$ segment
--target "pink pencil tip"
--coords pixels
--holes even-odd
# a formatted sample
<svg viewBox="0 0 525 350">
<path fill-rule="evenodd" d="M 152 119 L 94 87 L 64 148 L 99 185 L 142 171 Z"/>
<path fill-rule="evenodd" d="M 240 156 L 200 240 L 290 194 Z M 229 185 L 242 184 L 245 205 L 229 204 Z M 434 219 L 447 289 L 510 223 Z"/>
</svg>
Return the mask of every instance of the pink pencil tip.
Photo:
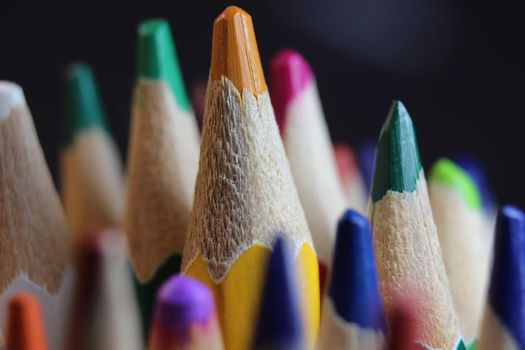
<svg viewBox="0 0 525 350">
<path fill-rule="evenodd" d="M 340 143 L 341 144 L 334 144 L 333 148 L 340 177 L 340 178 L 344 183 L 353 176 L 358 171 L 358 167 L 356 157 L 354 152 L 348 145 Z"/>
<path fill-rule="evenodd" d="M 278 125 L 282 133 L 286 120 L 287 109 L 291 101 L 299 95 L 313 78 L 313 74 L 309 63 L 297 52 L 291 49 L 282 49 L 273 58 L 270 65 L 270 93 Z"/>
</svg>

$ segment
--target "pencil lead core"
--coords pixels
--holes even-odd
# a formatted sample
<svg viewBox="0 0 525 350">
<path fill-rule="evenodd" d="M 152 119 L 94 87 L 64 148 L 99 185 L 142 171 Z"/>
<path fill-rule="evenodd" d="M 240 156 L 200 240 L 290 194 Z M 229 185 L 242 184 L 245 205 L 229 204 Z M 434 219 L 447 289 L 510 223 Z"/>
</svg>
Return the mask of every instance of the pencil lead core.
<svg viewBox="0 0 525 350">
<path fill-rule="evenodd" d="M 229 6 L 216 18 L 213 28 L 211 67 L 211 77 L 216 80 L 220 80 L 222 76 L 228 78 L 240 92 L 245 89 L 254 94 L 259 94 L 268 90 L 267 89 L 258 50 L 253 26 L 251 16 L 243 10 L 234 6 Z"/>
</svg>

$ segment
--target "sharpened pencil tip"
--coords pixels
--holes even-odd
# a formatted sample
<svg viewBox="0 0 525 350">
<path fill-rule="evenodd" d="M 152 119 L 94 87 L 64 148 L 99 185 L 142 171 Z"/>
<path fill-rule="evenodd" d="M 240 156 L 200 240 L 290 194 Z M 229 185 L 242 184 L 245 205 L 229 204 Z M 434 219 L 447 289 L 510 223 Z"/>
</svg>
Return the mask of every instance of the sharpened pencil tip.
<svg viewBox="0 0 525 350">
<path fill-rule="evenodd" d="M 25 106 L 26 102 L 22 88 L 17 84 L 12 82 L 6 81 L 0 81 L 0 121 L 10 115 L 12 109 L 17 106 Z"/>
<path fill-rule="evenodd" d="M 274 245 L 273 250 L 269 258 L 259 311 L 259 316 L 257 324 L 254 348 L 302 349 L 303 344 L 303 332 L 301 322 L 301 316 L 298 301 L 298 297 L 292 267 L 292 259 L 289 254 L 285 239 L 279 238 Z"/>
<path fill-rule="evenodd" d="M 272 98 L 272 104 L 274 108 L 277 122 L 281 130 L 284 128 L 286 121 L 285 119 L 288 107 L 292 100 L 302 93 L 305 88 L 313 79 L 313 74 L 310 66 L 306 60 L 297 52 L 291 49 L 283 49 L 276 54 L 272 60 L 270 66 L 270 94 Z"/>
<path fill-rule="evenodd" d="M 104 129 L 107 127 L 101 100 L 92 70 L 87 64 L 78 62 L 70 65 L 66 68 L 64 81 L 65 89 L 65 117 L 64 144 L 70 144 L 75 136 L 79 131 L 98 127 Z"/>
<path fill-rule="evenodd" d="M 434 181 L 448 187 L 452 188 L 459 193 L 467 205 L 474 209 L 481 209 L 481 201 L 479 192 L 476 185 L 467 172 L 450 160 L 446 158 L 440 158 L 431 168 L 429 176 L 430 181 Z"/>
<path fill-rule="evenodd" d="M 169 85 L 175 97 L 177 103 L 183 110 L 190 110 L 190 104 L 186 92 L 181 71 L 179 65 L 175 47 L 173 42 L 169 23 L 163 19 L 151 19 L 143 21 L 139 24 L 138 31 L 139 40 L 138 47 L 138 73 L 139 77 L 153 80 L 163 80 Z"/>
<path fill-rule="evenodd" d="M 211 68 L 211 77 L 216 80 L 220 80 L 222 76 L 228 78 L 241 93 L 245 89 L 256 95 L 266 91 L 267 88 L 261 64 L 253 26 L 251 16 L 241 9 L 235 6 L 229 6 L 215 19 L 213 30 Z"/>
<path fill-rule="evenodd" d="M 339 316 L 347 322 L 357 324 L 364 328 L 379 330 L 385 330 L 386 324 L 376 271 L 369 224 L 368 219 L 354 210 L 347 210 L 338 224 L 336 242 L 334 254 L 333 267 L 329 291 L 329 295 L 334 305 L 335 310 Z"/>
<path fill-rule="evenodd" d="M 493 262 L 489 292 L 489 302 L 494 313 L 506 329 L 514 338 L 521 348 L 525 348 L 525 287 L 525 243 L 525 213 L 517 207 L 508 205 L 501 209 L 497 218 L 493 257 Z"/>
<path fill-rule="evenodd" d="M 420 173 L 422 170 L 416 138 L 415 131 L 410 116 L 401 101 L 394 101 L 379 137 L 375 161 L 374 175 L 372 187 L 372 199 L 375 203 L 382 198 L 388 191 L 405 192 L 413 192 L 416 188 Z"/>
</svg>

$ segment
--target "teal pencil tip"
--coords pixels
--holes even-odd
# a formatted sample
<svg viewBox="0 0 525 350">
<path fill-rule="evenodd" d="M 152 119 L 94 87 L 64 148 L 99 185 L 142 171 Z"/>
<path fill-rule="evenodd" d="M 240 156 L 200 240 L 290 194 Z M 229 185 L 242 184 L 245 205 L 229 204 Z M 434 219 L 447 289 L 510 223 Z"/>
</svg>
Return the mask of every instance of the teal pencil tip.
<svg viewBox="0 0 525 350">
<path fill-rule="evenodd" d="M 70 65 L 66 68 L 64 82 L 65 113 L 64 132 L 64 143 L 68 144 L 72 142 L 76 134 L 80 131 L 93 128 L 97 128 L 107 129 L 106 121 L 102 104 L 93 73 L 88 64 L 78 62 Z"/>
<path fill-rule="evenodd" d="M 468 173 L 459 166 L 447 158 L 441 158 L 431 168 L 429 177 L 430 181 L 434 181 L 448 187 L 452 188 L 460 194 L 466 204 L 473 209 L 481 209 L 481 198 L 480 193 L 475 183 Z"/>
<path fill-rule="evenodd" d="M 171 34 L 169 23 L 163 19 L 149 19 L 139 24 L 138 31 L 139 40 L 138 45 L 138 73 L 139 77 L 155 80 L 164 80 L 170 87 L 175 97 L 177 104 L 182 108 L 186 110 L 190 110 L 190 104 L 186 94 L 183 80 Z"/>
<path fill-rule="evenodd" d="M 375 202 L 381 199 L 388 191 L 403 192 L 413 192 L 416 187 L 420 172 L 422 169 L 414 128 L 410 117 L 404 105 L 399 101 L 394 101 L 382 129 L 380 134 L 376 152 L 374 176 L 372 186 L 372 200 Z"/>
</svg>

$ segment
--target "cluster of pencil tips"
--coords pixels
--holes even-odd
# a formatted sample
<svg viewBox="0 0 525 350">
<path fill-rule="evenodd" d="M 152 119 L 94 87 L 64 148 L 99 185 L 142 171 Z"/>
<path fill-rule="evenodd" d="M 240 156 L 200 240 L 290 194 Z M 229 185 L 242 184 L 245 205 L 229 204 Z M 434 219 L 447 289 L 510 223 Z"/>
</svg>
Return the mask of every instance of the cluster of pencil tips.
<svg viewBox="0 0 525 350">
<path fill-rule="evenodd" d="M 238 7 L 227 7 L 214 21 L 210 72 L 205 99 L 203 127 L 200 133 L 181 75 L 168 23 L 160 19 L 144 21 L 138 28 L 138 77 L 134 91 L 126 177 L 108 128 L 92 72 L 86 64 L 73 64 L 66 70 L 66 125 L 60 159 L 60 197 L 55 189 L 21 88 L 12 82 L 0 82 L 0 322 L 0 347 L 11 350 L 78 349 L 128 350 L 211 349 L 465 349 L 496 350 L 525 349 L 525 212 L 513 206 L 496 207 L 480 163 L 466 155 L 437 161 L 425 179 L 412 121 L 403 103 L 394 101 L 376 143 L 363 144 L 355 153 L 346 145 L 332 146 L 312 70 L 304 58 L 293 50 L 283 50 L 271 61 L 269 90 L 262 70 L 251 17 Z"/>
</svg>

